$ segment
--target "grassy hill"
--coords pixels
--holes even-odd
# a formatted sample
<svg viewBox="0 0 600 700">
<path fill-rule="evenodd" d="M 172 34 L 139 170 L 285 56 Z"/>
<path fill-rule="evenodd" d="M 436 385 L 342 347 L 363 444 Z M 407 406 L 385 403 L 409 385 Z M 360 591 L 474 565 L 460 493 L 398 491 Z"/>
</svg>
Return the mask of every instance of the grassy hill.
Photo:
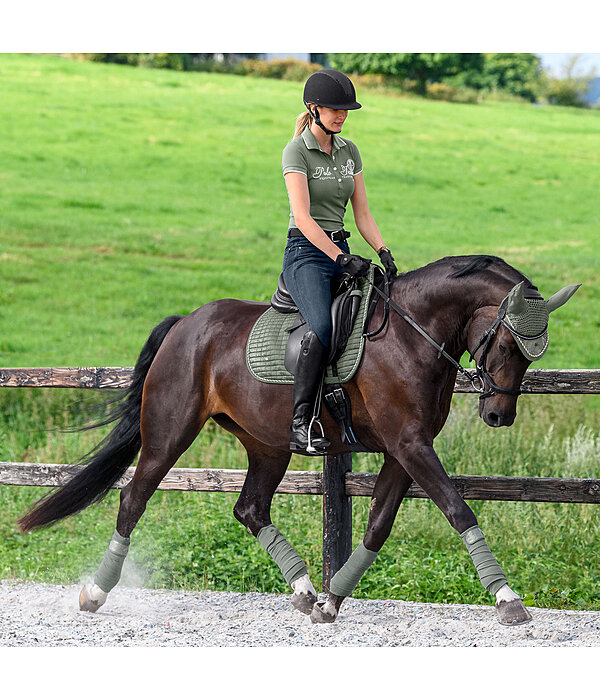
<svg viewBox="0 0 600 700">
<path fill-rule="evenodd" d="M 179 73 L 111 65 L 78 63 L 52 56 L 1 55 L 0 66 L 0 366 L 133 365 L 150 329 L 167 314 L 187 312 L 218 297 L 269 300 L 280 272 L 289 206 L 280 167 L 282 148 L 291 137 L 296 116 L 301 109 L 301 84 L 215 74 Z M 361 147 L 371 209 L 402 270 L 451 254 L 488 253 L 500 256 L 532 278 L 546 297 L 568 283 L 584 282 L 576 297 L 552 317 L 550 349 L 537 367 L 599 367 L 598 320 L 600 112 L 499 103 L 461 105 L 361 92 L 362 111 L 351 114 L 343 133 Z M 157 493 L 134 536 L 127 580 L 155 586 L 286 591 L 278 570 L 230 514 L 235 495 Z M 436 444 L 447 470 L 453 473 L 598 477 L 598 397 L 521 397 L 519 419 L 511 430 L 491 431 L 476 419 L 476 399 L 457 396 L 450 420 Z M 595 506 L 471 502 L 489 541 L 517 589 L 537 605 L 600 608 L 600 517 Z M 444 602 L 488 602 L 459 539 L 428 501 L 404 503 L 388 544 L 355 594 Z M 15 532 L 15 520 L 43 490 L 0 486 L 0 575 L 66 583 L 94 570 L 114 529 L 118 494 L 47 532 L 21 536 Z M 97 442 L 102 434 L 63 435 L 52 430 L 77 420 L 93 397 L 86 391 L 0 389 L 0 460 L 71 462 Z M 277 496 L 273 520 L 308 560 L 314 582 L 320 581 L 321 499 Z M 234 440 L 210 425 L 181 460 L 179 466 L 245 467 L 244 453 Z M 368 499 L 354 499 L 355 541 L 361 540 L 368 513 Z M 348 214 L 352 251 L 371 256 Z M 371 454 L 356 459 L 355 470 L 378 470 L 379 457 Z M 320 469 L 320 461 L 293 457 L 292 468 Z"/>
<path fill-rule="evenodd" d="M 86 64 L 48 56 L 0 56 L 2 142 L 0 146 L 0 268 L 1 273 L 0 366 L 131 364 L 151 328 L 166 314 L 188 312 L 210 300 L 227 296 L 266 300 L 271 296 L 280 269 L 289 208 L 280 166 L 282 148 L 291 137 L 295 117 L 301 108 L 301 84 L 227 75 L 171 72 L 102 64 Z M 539 367 L 599 367 L 600 350 L 591 340 L 597 327 L 598 286 L 595 282 L 599 262 L 600 112 L 496 103 L 464 105 L 363 93 L 364 110 L 351 114 L 343 134 L 358 143 L 362 154 L 371 209 L 401 267 L 408 270 L 449 254 L 494 253 L 529 275 L 547 297 L 566 283 L 584 282 L 575 299 L 552 319 L 550 348 Z M 356 232 L 351 241 L 353 251 L 368 255 L 370 250 Z M 347 227 L 356 231 L 349 213 Z"/>
</svg>

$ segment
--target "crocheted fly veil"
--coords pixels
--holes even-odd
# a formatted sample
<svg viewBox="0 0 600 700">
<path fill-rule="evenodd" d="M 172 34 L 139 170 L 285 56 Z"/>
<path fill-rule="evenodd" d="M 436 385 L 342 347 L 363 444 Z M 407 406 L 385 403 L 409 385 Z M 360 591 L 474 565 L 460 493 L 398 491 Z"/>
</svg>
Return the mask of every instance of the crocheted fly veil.
<svg viewBox="0 0 600 700">
<path fill-rule="evenodd" d="M 503 324 L 511 333 L 525 357 L 531 361 L 539 360 L 547 350 L 549 345 L 548 324 L 550 313 L 566 303 L 581 285 L 577 284 L 567 286 L 546 300 L 536 290 L 526 289 L 523 281 L 514 287 L 505 298 L 499 308 L 499 315 L 504 313 L 502 320 Z"/>
</svg>

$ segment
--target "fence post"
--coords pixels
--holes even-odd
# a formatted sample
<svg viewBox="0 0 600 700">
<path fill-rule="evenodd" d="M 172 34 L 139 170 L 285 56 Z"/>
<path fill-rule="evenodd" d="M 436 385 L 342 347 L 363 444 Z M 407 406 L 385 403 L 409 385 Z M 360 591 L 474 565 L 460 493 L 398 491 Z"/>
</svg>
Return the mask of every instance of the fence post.
<svg viewBox="0 0 600 700">
<path fill-rule="evenodd" d="M 345 475 L 352 470 L 352 453 L 340 455 L 324 457 L 323 464 L 323 591 L 328 592 L 331 579 L 334 575 L 348 559 L 352 550 L 352 497 L 345 494 Z"/>
</svg>

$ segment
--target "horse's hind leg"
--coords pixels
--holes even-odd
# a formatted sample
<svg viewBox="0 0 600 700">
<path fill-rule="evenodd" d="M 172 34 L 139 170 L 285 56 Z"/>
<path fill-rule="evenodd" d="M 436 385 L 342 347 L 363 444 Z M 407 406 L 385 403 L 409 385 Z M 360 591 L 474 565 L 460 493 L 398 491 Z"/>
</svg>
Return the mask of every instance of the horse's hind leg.
<svg viewBox="0 0 600 700">
<path fill-rule="evenodd" d="M 330 586 L 330 592 L 324 604 L 316 603 L 311 614 L 311 621 L 317 623 L 331 623 L 335 621 L 343 601 L 349 596 L 368 567 L 373 561 L 389 536 L 399 507 L 413 480 L 393 457 L 385 455 L 384 463 L 376 481 L 372 496 L 366 534 L 362 542 L 332 579 Z"/>
<path fill-rule="evenodd" d="M 121 491 L 116 528 L 103 559 L 94 577 L 94 582 L 86 584 L 80 593 L 79 602 L 81 610 L 95 612 L 106 601 L 108 593 L 118 582 L 129 547 L 130 535 L 144 512 L 148 501 L 170 469 L 193 441 L 206 421 L 206 417 L 201 413 L 199 396 L 154 395 L 144 402 L 141 419 L 142 449 L 133 478 Z M 178 412 L 169 408 L 169 404 L 176 400 L 183 401 L 184 411 L 180 405 Z"/>
<path fill-rule="evenodd" d="M 315 590 L 309 578 L 307 568 L 304 562 L 271 521 L 270 512 L 273 496 L 284 475 L 291 458 L 290 453 L 265 446 L 247 435 L 237 434 L 247 451 L 249 464 L 248 473 L 238 500 L 234 507 L 234 515 L 262 545 L 278 565 L 286 581 L 293 588 L 292 605 L 305 614 L 310 614 L 317 599 Z"/>
</svg>

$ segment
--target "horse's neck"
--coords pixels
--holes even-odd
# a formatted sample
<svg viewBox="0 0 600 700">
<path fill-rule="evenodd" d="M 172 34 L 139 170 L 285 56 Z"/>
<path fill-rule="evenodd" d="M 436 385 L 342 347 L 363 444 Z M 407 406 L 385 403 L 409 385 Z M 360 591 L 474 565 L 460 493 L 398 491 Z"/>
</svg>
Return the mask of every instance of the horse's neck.
<svg viewBox="0 0 600 700">
<path fill-rule="evenodd" d="M 407 281 L 405 286 L 400 279 L 393 287 L 392 298 L 420 325 L 440 344 L 444 342 L 449 352 L 460 357 L 467 349 L 467 337 L 469 324 L 478 310 L 485 306 L 497 306 L 505 293 L 497 283 L 491 283 L 488 278 L 479 275 L 468 278 L 459 278 L 453 279 L 442 276 L 426 281 L 415 278 Z"/>
</svg>

